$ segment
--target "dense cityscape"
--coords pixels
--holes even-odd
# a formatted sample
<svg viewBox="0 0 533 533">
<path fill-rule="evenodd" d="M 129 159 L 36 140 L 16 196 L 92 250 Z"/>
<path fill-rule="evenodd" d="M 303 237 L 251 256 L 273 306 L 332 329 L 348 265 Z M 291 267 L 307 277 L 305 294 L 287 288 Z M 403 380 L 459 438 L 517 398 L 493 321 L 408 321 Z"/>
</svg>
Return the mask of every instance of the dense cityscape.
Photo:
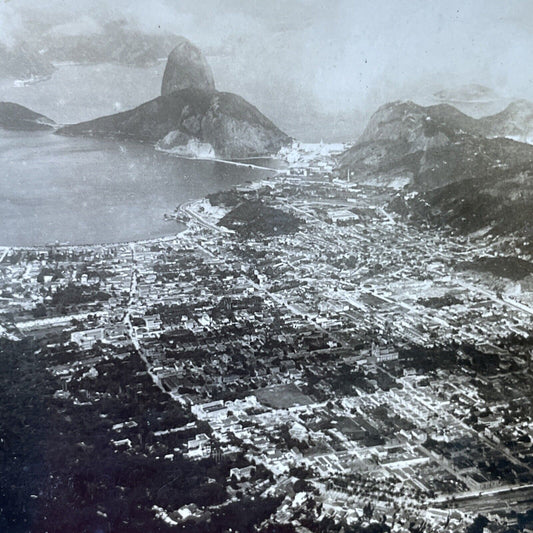
<svg viewBox="0 0 533 533">
<path fill-rule="evenodd" d="M 419 0 L 253 0 L 142 0 L 10 1 L 0 2 L 0 533 L 533 533 L 533 88 L 527 51 L 533 48 L 533 6 L 521 0 L 450 0 L 430 3 Z"/>
<path fill-rule="evenodd" d="M 35 467 L 21 473 L 15 460 L 7 470 L 2 494 L 16 520 L 32 521 L 36 509 L 58 529 L 79 530 L 88 522 L 102 531 L 336 531 L 393 532 L 482 531 L 520 531 L 533 521 L 529 511 L 533 491 L 532 410 L 528 399 L 532 385 L 530 326 L 533 311 L 531 257 L 521 242 L 482 234 L 465 237 L 446 229 L 415 225 L 392 210 L 394 190 L 359 184 L 350 175 L 333 171 L 333 158 L 342 146 L 296 145 L 284 155 L 289 167 L 273 176 L 178 206 L 172 215 L 187 226 L 173 237 L 124 244 L 87 246 L 52 245 L 33 248 L 4 248 L 0 257 L 2 316 L 3 416 L 11 430 L 2 438 L 4 460 L 15 448 L 21 460 Z M 32 422 L 45 408 L 50 428 Z"/>
</svg>

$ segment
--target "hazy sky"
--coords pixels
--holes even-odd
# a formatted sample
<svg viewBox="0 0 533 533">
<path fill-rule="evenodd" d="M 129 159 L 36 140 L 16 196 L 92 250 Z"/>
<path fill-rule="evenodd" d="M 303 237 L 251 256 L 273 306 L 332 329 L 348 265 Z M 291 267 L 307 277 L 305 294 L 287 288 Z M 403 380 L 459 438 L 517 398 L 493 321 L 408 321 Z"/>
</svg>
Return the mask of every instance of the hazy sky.
<svg viewBox="0 0 533 533">
<path fill-rule="evenodd" d="M 274 103 L 280 108 L 294 106 L 296 97 L 301 107 L 314 106 L 328 113 L 356 109 L 368 111 L 388 100 L 408 97 L 420 91 L 451 87 L 465 83 L 481 83 L 496 89 L 499 93 L 533 99 L 533 70 L 530 59 L 533 48 L 533 1 L 527 0 L 163 0 L 46 0 L 1 0 L 0 17 L 0 36 L 5 41 L 14 40 L 28 29 L 31 19 L 58 26 L 53 31 L 67 33 L 96 32 L 103 21 L 121 18 L 147 32 L 170 31 L 187 37 L 204 50 L 215 72 L 218 88 L 239 92 L 257 104 Z"/>
</svg>

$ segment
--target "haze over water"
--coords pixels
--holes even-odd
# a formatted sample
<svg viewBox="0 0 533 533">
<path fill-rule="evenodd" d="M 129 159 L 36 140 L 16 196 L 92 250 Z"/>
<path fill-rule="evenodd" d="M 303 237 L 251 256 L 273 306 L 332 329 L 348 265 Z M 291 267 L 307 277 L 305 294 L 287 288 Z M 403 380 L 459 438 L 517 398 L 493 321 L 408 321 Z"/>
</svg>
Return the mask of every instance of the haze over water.
<svg viewBox="0 0 533 533">
<path fill-rule="evenodd" d="M 0 245 L 21 246 L 41 245 L 57 241 L 75 244 L 93 244 L 147 239 L 174 234 L 181 229 L 176 222 L 164 220 L 163 215 L 171 212 L 181 203 L 253 179 L 268 175 L 269 171 L 260 171 L 213 162 L 183 160 L 155 151 L 153 147 L 134 143 L 58 136 L 48 132 L 38 133 L 5 132 L 0 130 Z"/>
</svg>

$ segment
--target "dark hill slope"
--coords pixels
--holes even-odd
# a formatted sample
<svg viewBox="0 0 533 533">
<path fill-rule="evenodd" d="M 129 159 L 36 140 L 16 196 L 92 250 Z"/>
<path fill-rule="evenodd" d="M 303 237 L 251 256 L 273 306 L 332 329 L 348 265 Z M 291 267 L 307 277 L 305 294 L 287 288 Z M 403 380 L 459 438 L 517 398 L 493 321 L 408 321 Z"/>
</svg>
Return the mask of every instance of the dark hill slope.
<svg viewBox="0 0 533 533">
<path fill-rule="evenodd" d="M 301 227 L 302 221 L 290 213 L 281 210 L 264 204 L 262 201 L 247 201 L 238 205 L 221 219 L 218 224 L 225 227 L 233 230 L 243 237 L 248 237 L 257 235 L 270 236 L 295 233 Z"/>
<path fill-rule="evenodd" d="M 508 169 L 515 166 L 533 162 L 533 146 L 502 138 L 490 138 L 486 136 L 488 129 L 487 123 L 471 118 L 447 104 L 425 107 L 409 102 L 383 105 L 373 116 L 357 144 L 340 156 L 339 163 L 340 170 L 349 169 L 354 171 L 356 178 L 363 180 L 369 178 L 386 183 L 391 176 L 405 176 L 409 178 L 409 186 L 417 190 L 428 190 L 441 187 L 451 182 L 480 178 L 499 168 Z"/>
<path fill-rule="evenodd" d="M 52 129 L 55 123 L 47 117 L 18 104 L 10 102 L 0 102 L 0 128 L 12 130 L 30 131 L 47 130 Z"/>
<path fill-rule="evenodd" d="M 426 192 L 417 196 L 398 194 L 391 204 L 391 208 L 416 222 L 422 222 L 442 226 L 448 226 L 463 234 L 485 230 L 495 235 L 505 235 L 512 234 L 521 235 L 529 239 L 533 237 L 533 169 L 531 165 L 509 169 L 495 169 L 481 178 L 471 178 L 449 184 L 443 187 Z"/>
<path fill-rule="evenodd" d="M 180 143 L 184 143 L 188 138 L 211 144 L 219 157 L 230 158 L 248 157 L 275 153 L 291 139 L 280 130 L 254 107 L 239 96 L 229 93 L 196 89 L 184 89 L 168 95 L 159 97 L 128 111 L 65 127 L 58 130 L 58 134 L 71 135 L 104 136 L 131 139 L 155 144 L 171 132 L 176 131 L 182 133 Z"/>
</svg>

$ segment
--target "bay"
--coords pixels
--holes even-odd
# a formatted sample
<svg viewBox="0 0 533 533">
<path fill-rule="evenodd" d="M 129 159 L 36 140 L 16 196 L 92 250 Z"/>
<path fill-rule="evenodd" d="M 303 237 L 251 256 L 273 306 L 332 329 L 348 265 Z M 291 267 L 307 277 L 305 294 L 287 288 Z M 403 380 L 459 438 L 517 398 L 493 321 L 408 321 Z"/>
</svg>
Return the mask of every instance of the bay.
<svg viewBox="0 0 533 533">
<path fill-rule="evenodd" d="M 148 239 L 174 234 L 181 229 L 176 222 L 163 219 L 165 213 L 170 213 L 181 203 L 248 181 L 268 176 L 271 172 L 217 162 L 181 159 L 155 151 L 152 146 L 120 141 L 64 137 L 47 132 L 27 133 L 0 131 L 0 246 L 27 246 L 42 245 L 58 241 L 74 244 L 96 244 Z"/>
</svg>

